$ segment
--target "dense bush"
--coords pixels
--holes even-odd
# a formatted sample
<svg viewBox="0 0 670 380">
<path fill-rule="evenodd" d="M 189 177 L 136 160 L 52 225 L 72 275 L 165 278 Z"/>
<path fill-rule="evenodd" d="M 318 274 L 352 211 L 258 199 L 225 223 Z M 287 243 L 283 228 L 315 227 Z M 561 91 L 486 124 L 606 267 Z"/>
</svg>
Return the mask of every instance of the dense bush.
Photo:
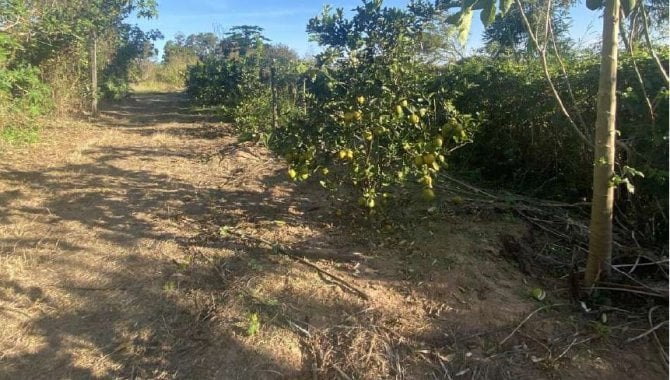
<svg viewBox="0 0 670 380">
<path fill-rule="evenodd" d="M 535 60 L 523 61 L 473 57 L 447 67 L 435 79 L 437 87 L 448 88 L 457 106 L 465 112 L 481 112 L 485 120 L 474 136 L 474 143 L 459 151 L 453 158 L 456 168 L 473 179 L 486 181 L 491 185 L 534 196 L 571 201 L 591 198 L 593 152 L 576 134 L 560 111 L 541 72 L 541 68 Z M 617 171 L 623 175 L 626 167 L 633 167 L 646 175 L 630 179 L 636 190 L 634 197 L 621 185 L 617 205 L 620 217 L 651 240 L 661 241 L 667 238 L 667 220 L 663 215 L 667 209 L 668 173 L 667 169 L 668 147 L 668 93 L 651 57 L 644 54 L 637 54 L 635 61 L 643 77 L 646 92 L 654 105 L 653 121 L 645 104 L 640 84 L 634 71 L 632 57 L 626 54 L 621 57 L 618 87 L 619 99 L 618 124 L 619 138 L 630 150 L 620 149 L 617 160 Z M 585 53 L 565 58 L 565 65 L 577 103 L 567 102 L 573 115 L 579 110 L 586 126 L 588 137 L 593 135 L 599 64 L 596 54 Z M 556 80 L 563 99 L 569 99 L 568 87 L 560 80 Z M 558 65 L 553 65 L 551 69 L 555 78 L 560 77 Z"/>
<path fill-rule="evenodd" d="M 155 32 L 146 33 L 123 22 L 133 11 L 140 16 L 150 17 L 155 15 L 156 5 L 155 1 L 115 0 L 94 0 L 85 2 L 68 0 L 49 2 L 34 2 L 10 0 L 0 2 L 0 24 L 2 28 L 0 35 L 0 123 L 0 129 L 12 125 L 16 129 L 27 123 L 28 119 L 53 109 L 63 112 L 78 110 L 89 104 L 93 93 L 101 90 L 103 94 L 113 97 L 122 96 L 127 89 L 131 64 L 137 57 L 153 53 L 151 42 L 161 34 Z M 93 36 L 97 36 L 98 73 L 100 89 L 91 89 L 91 67 L 90 52 Z"/>
<path fill-rule="evenodd" d="M 222 40 L 217 49 L 210 49 L 209 54 L 201 55 L 201 61 L 188 68 L 186 81 L 187 93 L 193 100 L 201 104 L 222 106 L 226 117 L 234 121 L 243 140 L 260 140 L 268 142 L 274 131 L 273 121 L 272 86 L 274 82 L 276 101 L 277 123 L 283 126 L 290 116 L 296 113 L 299 100 L 297 89 L 303 78 L 302 74 L 307 66 L 299 60 L 295 52 L 285 46 L 268 44 L 261 33 L 262 29 L 255 27 L 243 26 L 233 28 L 228 37 Z"/>
<path fill-rule="evenodd" d="M 40 69 L 25 63 L 11 66 L 10 58 L 19 47 L 16 41 L 7 35 L 0 35 L 0 129 L 12 129 L 12 134 L 4 130 L 3 137 L 15 136 L 17 129 L 29 127 L 35 117 L 42 115 L 50 111 L 53 106 L 50 87 L 40 79 Z"/>
</svg>

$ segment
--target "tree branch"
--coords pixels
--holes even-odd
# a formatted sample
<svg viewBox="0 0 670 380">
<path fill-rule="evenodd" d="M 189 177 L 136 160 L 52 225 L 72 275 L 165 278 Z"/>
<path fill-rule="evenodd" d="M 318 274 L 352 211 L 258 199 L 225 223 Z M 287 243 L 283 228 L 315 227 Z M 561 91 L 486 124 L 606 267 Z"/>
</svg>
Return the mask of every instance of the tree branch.
<svg viewBox="0 0 670 380">
<path fill-rule="evenodd" d="M 588 147 L 593 148 L 593 142 L 588 138 L 571 117 L 562 100 L 551 78 L 549 71 L 546 53 L 546 50 L 543 50 L 535 34 L 532 30 L 532 28 L 524 10 L 520 0 L 515 0 L 520 12 L 524 24 L 528 32 L 529 36 L 540 56 L 543 68 L 544 75 L 549 85 L 553 95 L 559 106 L 563 114 L 567 119 L 575 132 L 583 141 Z"/>
<path fill-rule="evenodd" d="M 651 40 L 649 33 L 649 26 L 645 7 L 644 2 L 640 2 L 640 9 L 642 17 L 643 23 L 643 33 L 651 54 L 655 61 L 659 70 L 667 83 L 670 84 L 670 79 L 666 71 L 654 49 Z"/>
</svg>

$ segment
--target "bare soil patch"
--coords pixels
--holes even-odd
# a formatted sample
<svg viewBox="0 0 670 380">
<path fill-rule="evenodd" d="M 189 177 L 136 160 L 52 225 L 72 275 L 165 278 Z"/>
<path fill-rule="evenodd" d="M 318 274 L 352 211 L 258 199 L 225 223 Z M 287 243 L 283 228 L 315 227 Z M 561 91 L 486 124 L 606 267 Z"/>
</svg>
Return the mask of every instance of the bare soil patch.
<svg viewBox="0 0 670 380">
<path fill-rule="evenodd" d="M 550 302 L 568 304 L 564 282 L 521 273 L 519 265 L 506 259 L 499 235 L 527 236 L 529 227 L 507 212 L 481 212 L 466 205 L 442 203 L 428 214 L 425 206 L 404 205 L 402 221 L 365 220 L 355 208 L 332 198 L 315 183 L 298 186 L 286 179 L 284 164 L 259 145 L 237 142 L 230 125 L 218 123 L 211 115 L 194 113 L 178 94 L 141 94 L 121 104 L 106 107 L 98 122 L 71 122 L 46 130 L 41 144 L 0 152 L 0 379 L 100 378 L 140 379 L 536 379 L 549 378 L 612 379 L 662 379 L 668 376 L 648 338 L 625 344 L 620 336 L 633 336 L 645 330 L 621 317 L 607 325 L 584 316 L 568 305 L 542 310 L 515 331 L 524 318 L 545 304 L 534 300 L 527 293 L 536 286 L 547 290 Z M 335 279 L 254 239 L 284 244 L 301 252 L 308 262 L 346 282 Z M 233 227 L 237 234 L 221 234 L 221 226 Z M 367 301 L 345 284 L 365 292 Z"/>
</svg>

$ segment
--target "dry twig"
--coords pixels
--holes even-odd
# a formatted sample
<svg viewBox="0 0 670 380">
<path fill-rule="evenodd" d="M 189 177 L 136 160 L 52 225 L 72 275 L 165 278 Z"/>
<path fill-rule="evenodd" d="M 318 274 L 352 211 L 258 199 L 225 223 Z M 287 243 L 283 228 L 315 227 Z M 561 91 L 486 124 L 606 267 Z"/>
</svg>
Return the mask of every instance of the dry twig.
<svg viewBox="0 0 670 380">
<path fill-rule="evenodd" d="M 536 314 L 541 311 L 555 307 L 566 306 L 570 306 L 570 304 L 553 304 L 549 305 L 545 305 L 535 310 L 528 315 L 510 334 L 499 343 L 500 347 L 501 346 L 507 341 L 529 320 Z"/>
<path fill-rule="evenodd" d="M 290 249 L 280 244 L 273 243 L 262 238 L 249 236 L 234 230 L 235 229 L 227 229 L 227 232 L 232 234 L 244 240 L 250 241 L 266 245 L 271 247 L 273 252 L 281 253 L 299 262 L 334 280 L 343 288 L 357 295 L 365 300 L 370 300 L 369 296 L 364 292 L 340 277 L 335 275 L 296 255 L 290 251 Z"/>
</svg>

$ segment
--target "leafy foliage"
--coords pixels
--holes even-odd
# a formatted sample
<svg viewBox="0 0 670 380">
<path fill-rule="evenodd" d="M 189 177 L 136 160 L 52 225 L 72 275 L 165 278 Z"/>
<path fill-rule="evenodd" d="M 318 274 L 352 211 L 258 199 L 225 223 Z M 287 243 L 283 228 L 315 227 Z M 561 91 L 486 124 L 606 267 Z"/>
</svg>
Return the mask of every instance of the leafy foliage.
<svg viewBox="0 0 670 380">
<path fill-rule="evenodd" d="M 360 190 L 359 204 L 373 210 L 408 181 L 421 183 L 420 197 L 432 200 L 439 172 L 449 166 L 470 178 L 535 196 L 572 201 L 588 200 L 591 195 L 592 151 L 574 133 L 549 90 L 541 63 L 526 47 L 526 37 L 512 1 L 503 1 L 492 6 L 487 2 L 438 2 L 437 7 L 417 1 L 405 9 L 385 8 L 381 1 L 367 0 L 347 18 L 343 10 L 328 7 L 308 24 L 309 37 L 324 49 L 313 61 L 301 61 L 288 50 L 269 44 L 258 26 L 235 26 L 215 47 L 210 46 L 200 62 L 188 69 L 188 94 L 201 103 L 221 106 L 238 127 L 243 140 L 260 140 L 288 159 L 288 177 L 300 182 L 315 176 L 325 188 L 337 190 L 350 183 Z M 632 150 L 620 152 L 617 159 L 619 194 L 617 213 L 650 241 L 662 241 L 668 226 L 662 210 L 667 207 L 667 91 L 650 55 L 638 52 L 621 58 L 619 120 L 620 137 Z M 574 98 L 567 107 L 588 126 L 595 125 L 595 102 L 599 64 L 595 52 L 574 50 L 565 33 L 564 8 L 557 6 L 552 15 L 552 32 L 562 59 L 549 58 L 549 70 L 561 97 Z M 485 55 L 465 58 L 457 62 L 434 59 L 432 54 L 447 45 L 435 37 L 436 21 L 459 23 L 460 33 L 467 33 L 468 19 L 480 9 L 488 9 L 484 16 L 490 46 Z M 274 69 L 277 92 L 278 128 L 273 128 L 270 71 Z M 544 23 L 535 3 L 524 3 L 531 23 Z M 644 93 L 650 96 L 654 107 L 653 116 L 645 106 Z M 636 76 L 635 64 L 643 74 L 644 92 Z M 455 13 L 445 15 L 440 9 L 457 8 Z M 667 65 L 667 50 L 661 54 Z M 636 188 L 635 196 L 625 190 Z"/>
<path fill-rule="evenodd" d="M 65 111 L 78 108 L 85 104 L 94 90 L 90 88 L 90 70 L 89 53 L 93 35 L 97 36 L 101 66 L 99 72 L 104 92 L 117 96 L 126 90 L 132 61 L 139 56 L 150 54 L 152 50 L 151 41 L 161 36 L 158 32 L 146 33 L 123 22 L 133 12 L 142 17 L 152 17 L 156 15 L 156 2 L 152 0 L 96 0 L 92 1 L 72 0 L 59 0 L 47 2 L 38 2 L 22 0 L 0 0 L 0 79 L 0 111 L 3 117 L 0 126 L 28 124 L 31 118 L 54 109 Z"/>
<path fill-rule="evenodd" d="M 542 197 L 570 201 L 578 201 L 591 198 L 592 153 L 572 131 L 549 92 L 537 62 L 485 57 L 480 55 L 447 67 L 436 80 L 438 85 L 450 89 L 455 105 L 465 112 L 481 112 L 485 120 L 475 134 L 473 143 L 459 151 L 453 157 L 456 168 L 473 179 L 487 181 L 492 185 L 505 187 L 516 192 Z M 652 56 L 638 52 L 634 59 L 643 76 L 645 87 L 654 104 L 655 117 L 651 120 L 633 65 L 633 57 L 625 54 L 620 59 L 618 127 L 620 138 L 631 148 L 631 152 L 621 151 L 616 159 L 621 178 L 627 178 L 635 187 L 635 197 L 626 189 L 626 183 L 622 182 L 617 204 L 618 214 L 651 241 L 667 240 L 667 222 L 661 213 L 667 206 L 668 173 L 667 168 L 668 149 L 667 145 L 668 93 L 664 86 L 663 79 L 657 75 Z M 576 101 L 571 110 L 580 112 L 587 126 L 594 126 L 596 116 L 595 103 L 599 65 L 596 55 L 588 52 L 563 57 Z M 625 167 L 634 168 L 646 176 L 630 176 Z M 554 76 L 558 77 L 559 67 L 555 62 L 550 69 Z M 567 88 L 564 84 L 559 88 L 563 97 L 568 98 Z M 532 108 L 528 106 L 528 94 L 533 94 Z M 665 63 L 668 58 L 667 51 L 662 53 Z"/>
<path fill-rule="evenodd" d="M 228 117 L 235 121 L 243 140 L 268 140 L 272 130 L 272 102 L 271 83 L 274 72 L 275 89 L 278 93 L 277 99 L 278 117 L 284 120 L 297 109 L 297 96 L 300 74 L 306 67 L 299 61 L 295 52 L 285 46 L 268 44 L 259 27 L 245 25 L 232 28 L 213 53 L 208 55 L 200 62 L 188 68 L 186 84 L 188 93 L 192 99 L 202 104 L 223 106 Z"/>
<path fill-rule="evenodd" d="M 325 47 L 325 51 L 317 56 L 315 69 L 310 70 L 310 92 L 307 115 L 297 117 L 278 131 L 275 145 L 290 161 L 289 176 L 302 181 L 317 171 L 326 178 L 321 183 L 330 188 L 336 188 L 346 182 L 360 188 L 362 193 L 358 203 L 371 209 L 389 196 L 394 186 L 412 178 L 423 183 L 422 197 L 429 201 L 434 198 L 433 185 L 437 173 L 446 166 L 447 149 L 469 141 L 469 132 L 478 124 L 472 116 L 460 114 L 443 95 L 441 90 L 430 92 L 426 86 L 430 77 L 430 67 L 421 63 L 417 58 L 420 51 L 417 42 L 422 38 L 422 28 L 432 8 L 416 6 L 405 11 L 395 8 L 384 8 L 380 1 L 364 1 L 351 19 L 346 19 L 341 9 L 333 10 L 326 7 L 321 16 L 311 19 L 307 29 L 313 39 Z"/>
</svg>

